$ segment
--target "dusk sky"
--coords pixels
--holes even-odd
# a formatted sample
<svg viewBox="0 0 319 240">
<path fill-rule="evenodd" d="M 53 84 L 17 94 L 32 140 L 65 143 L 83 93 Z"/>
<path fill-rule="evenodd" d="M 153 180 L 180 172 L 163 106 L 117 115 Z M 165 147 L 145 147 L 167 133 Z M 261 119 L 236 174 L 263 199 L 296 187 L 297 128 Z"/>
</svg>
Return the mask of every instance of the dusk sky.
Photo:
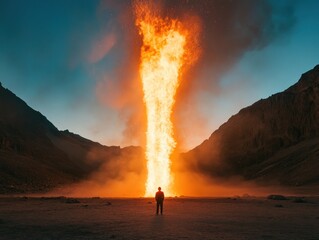
<svg viewBox="0 0 319 240">
<path fill-rule="evenodd" d="M 141 101 L 140 89 L 136 89 L 138 79 L 137 68 L 139 61 L 138 53 L 140 44 L 129 0 L 76 0 L 27 0 L 0 0 L 0 82 L 22 99 L 30 106 L 44 115 L 60 130 L 67 129 L 82 136 L 106 145 L 141 145 L 139 136 L 145 134 L 139 132 L 137 112 L 142 110 L 133 103 Z M 187 94 L 177 99 L 179 116 L 175 119 L 182 119 L 179 126 L 180 136 L 183 140 L 181 149 L 187 149 L 197 146 L 224 122 L 242 108 L 250 105 L 260 99 L 284 90 L 296 82 L 301 74 L 311 69 L 319 63 L 319 0 L 226 1 L 177 0 L 165 5 L 169 10 L 169 15 L 181 16 L 183 11 L 202 17 L 202 54 L 197 65 L 193 66 L 195 73 L 181 81 L 181 87 Z M 179 100 L 187 103 L 187 107 L 180 103 Z M 192 89 L 184 89 L 189 84 Z M 183 108 L 191 117 L 183 113 Z"/>
</svg>

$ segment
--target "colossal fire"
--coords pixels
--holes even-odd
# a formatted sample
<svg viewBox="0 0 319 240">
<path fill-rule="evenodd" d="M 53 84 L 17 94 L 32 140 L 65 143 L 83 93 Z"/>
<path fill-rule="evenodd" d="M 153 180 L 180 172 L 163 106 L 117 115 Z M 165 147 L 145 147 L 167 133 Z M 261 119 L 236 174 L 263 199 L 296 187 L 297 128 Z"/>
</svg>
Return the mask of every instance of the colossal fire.
<svg viewBox="0 0 319 240">
<path fill-rule="evenodd" d="M 145 196 L 152 196 L 159 185 L 163 188 L 167 195 L 174 195 L 172 187 L 173 177 L 170 169 L 171 165 L 170 157 L 176 145 L 173 134 L 173 125 L 171 119 L 172 110 L 175 100 L 176 91 L 179 84 L 179 79 L 181 72 L 186 60 L 187 32 L 183 27 L 182 23 L 175 19 L 163 18 L 148 4 L 144 0 L 135 5 L 136 17 L 136 25 L 138 26 L 140 35 L 142 36 L 143 44 L 141 48 L 141 59 L 139 71 L 144 93 L 144 100 L 146 108 L 147 120 L 146 145 L 146 155 L 148 175 L 146 185 Z"/>
</svg>

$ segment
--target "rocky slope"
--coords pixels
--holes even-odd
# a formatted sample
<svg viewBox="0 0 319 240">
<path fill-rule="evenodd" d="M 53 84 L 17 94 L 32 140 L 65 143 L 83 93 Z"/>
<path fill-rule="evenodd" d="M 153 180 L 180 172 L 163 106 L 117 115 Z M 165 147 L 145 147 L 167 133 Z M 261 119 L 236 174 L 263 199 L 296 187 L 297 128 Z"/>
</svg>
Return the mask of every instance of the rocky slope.
<svg viewBox="0 0 319 240">
<path fill-rule="evenodd" d="M 248 180 L 253 180 L 262 184 L 275 184 L 295 186 L 319 183 L 319 64 L 313 69 L 303 74 L 298 82 L 283 92 L 275 94 L 268 98 L 259 101 L 248 107 L 243 109 L 233 116 L 200 145 L 187 153 L 183 154 L 184 161 L 188 163 L 189 167 L 214 178 L 227 178 L 238 177 Z"/>
<path fill-rule="evenodd" d="M 112 159 L 127 155 L 128 151 L 131 156 L 133 151 L 135 155 L 143 155 L 140 148 L 131 147 L 122 149 L 119 147 L 107 147 L 79 136 L 68 131 L 60 131 L 40 113 L 32 109 L 23 101 L 8 90 L 4 88 L 0 85 L 0 194 L 11 193 L 34 192 L 42 192 L 47 191 L 55 187 L 80 181 L 87 178 L 104 163 Z"/>
</svg>

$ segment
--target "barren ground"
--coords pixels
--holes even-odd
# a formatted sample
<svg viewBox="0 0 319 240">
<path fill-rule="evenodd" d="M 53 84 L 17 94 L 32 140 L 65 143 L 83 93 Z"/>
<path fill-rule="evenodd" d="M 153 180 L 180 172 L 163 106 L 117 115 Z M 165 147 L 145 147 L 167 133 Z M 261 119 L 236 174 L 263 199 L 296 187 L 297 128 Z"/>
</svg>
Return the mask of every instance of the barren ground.
<svg viewBox="0 0 319 240">
<path fill-rule="evenodd" d="M 319 240 L 319 198 L 307 197 L 305 202 L 297 203 L 291 198 L 287 200 L 269 200 L 265 198 L 228 198 L 200 199 L 182 198 L 166 199 L 164 205 L 164 216 L 155 216 L 155 205 L 153 199 L 117 199 L 95 198 L 77 199 L 80 203 L 67 203 L 68 199 L 64 198 L 14 198 L 2 197 L 0 201 L 0 239 L 39 239 L 43 240 L 56 239 L 186 239 L 281 239 L 297 240 L 306 239 Z"/>
</svg>

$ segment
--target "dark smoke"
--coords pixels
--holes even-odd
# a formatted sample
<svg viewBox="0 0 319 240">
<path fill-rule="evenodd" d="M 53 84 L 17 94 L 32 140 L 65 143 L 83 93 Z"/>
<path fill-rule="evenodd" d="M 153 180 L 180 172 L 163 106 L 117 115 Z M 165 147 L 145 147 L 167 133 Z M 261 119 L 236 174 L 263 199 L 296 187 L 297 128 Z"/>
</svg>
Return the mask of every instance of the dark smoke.
<svg viewBox="0 0 319 240">
<path fill-rule="evenodd" d="M 185 18 L 191 14 L 200 16 L 202 23 L 202 35 L 201 40 L 203 51 L 202 57 L 198 65 L 200 68 L 207 67 L 212 68 L 217 72 L 221 73 L 230 67 L 241 55 L 247 51 L 255 49 L 260 49 L 266 46 L 275 39 L 289 31 L 294 24 L 293 9 L 288 5 L 280 9 L 275 9 L 270 3 L 270 1 L 260 0 L 246 0 L 242 1 L 224 0 L 211 0 L 207 1 L 185 0 L 167 1 L 165 3 L 166 8 L 170 15 L 180 18 Z"/>
<path fill-rule="evenodd" d="M 201 50 L 201 56 L 191 70 L 185 73 L 178 91 L 178 97 L 174 114 L 174 120 L 179 126 L 176 134 L 179 139 L 179 133 L 191 125 L 195 117 L 200 118 L 192 101 L 204 89 L 218 95 L 218 82 L 222 75 L 229 69 L 248 51 L 262 49 L 275 40 L 283 36 L 293 28 L 295 21 L 293 8 L 288 3 L 279 8 L 272 5 L 271 1 L 261 0 L 244 0 L 240 1 L 224 0 L 163 0 L 157 2 L 163 17 L 171 17 L 183 20 L 196 16 L 200 18 L 201 26 L 200 46 Z M 139 119 L 142 111 L 144 111 L 143 107 L 133 107 L 141 104 L 142 94 L 140 88 L 138 76 L 139 51 L 141 44 L 141 39 L 136 29 L 133 8 L 134 1 L 125 0 L 117 1 L 108 0 L 101 3 L 102 9 L 113 12 L 114 18 L 112 23 L 115 27 L 118 41 L 115 47 L 115 51 L 120 51 L 122 55 L 118 62 L 117 69 L 113 73 L 114 77 L 113 88 L 107 90 L 112 92 L 112 101 L 117 98 L 122 104 L 116 107 L 125 112 L 130 112 L 129 116 L 125 114 L 130 124 L 125 132 L 130 140 L 142 139 L 146 128 L 133 119 Z M 122 97 L 129 92 L 130 98 L 123 101 Z M 185 112 L 190 112 L 192 117 L 185 117 Z M 114 98 L 114 91 L 117 96 Z"/>
</svg>

